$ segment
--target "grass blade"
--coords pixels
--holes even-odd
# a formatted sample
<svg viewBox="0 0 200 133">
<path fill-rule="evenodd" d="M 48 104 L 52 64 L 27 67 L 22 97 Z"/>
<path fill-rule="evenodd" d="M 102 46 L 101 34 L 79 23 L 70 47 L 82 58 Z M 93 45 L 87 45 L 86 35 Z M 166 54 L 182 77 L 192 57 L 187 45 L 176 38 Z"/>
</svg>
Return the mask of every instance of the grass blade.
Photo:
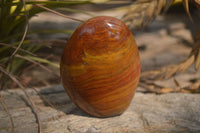
<svg viewBox="0 0 200 133">
<path fill-rule="evenodd" d="M 175 0 L 166 0 L 165 7 L 164 8 L 164 12 L 168 12 L 167 11 L 170 7 L 174 1 Z"/>
<path fill-rule="evenodd" d="M 17 54 L 14 56 L 28 61 L 34 64 L 38 65 L 45 70 L 51 73 L 53 73 L 58 76 L 59 76 L 59 75 L 48 68 L 42 64 L 37 62 L 37 61 L 32 60 L 31 58 L 27 58 L 26 56 L 22 56 Z"/>
<path fill-rule="evenodd" d="M 85 1 L 62 1 L 64 0 L 56 1 L 46 1 L 42 0 L 44 1 L 26 1 L 27 6 L 29 4 L 45 4 L 52 5 L 61 6 L 59 5 L 66 6 L 71 6 L 81 4 L 92 4 L 93 2 L 87 0 Z M 13 6 L 15 6 L 18 5 L 16 6 L 21 5 L 23 4 L 20 2 L 12 2 L 14 3 L 8 2 L 10 3 L 4 3 L 0 4 L 0 7 Z"/>
<path fill-rule="evenodd" d="M 42 58 L 31 56 L 25 56 L 28 58 L 32 60 L 37 61 L 43 63 L 48 64 L 57 68 L 59 68 L 59 64 L 54 63 L 48 60 Z"/>
<path fill-rule="evenodd" d="M 28 22 L 28 13 L 26 8 L 26 4 L 25 0 L 21 0 L 23 1 L 24 11 L 25 11 L 26 23 L 25 30 L 22 38 L 19 44 L 13 53 L 10 57 L 11 60 L 12 58 L 15 54 L 16 54 L 18 50 L 21 46 L 22 45 L 27 33 L 29 25 Z"/>
<path fill-rule="evenodd" d="M 67 7 L 63 8 L 57 8 L 58 10 L 70 12 L 75 13 L 80 13 L 93 17 L 95 16 L 91 14 L 84 11 L 77 10 L 69 8 L 65 8 Z"/>
<path fill-rule="evenodd" d="M 43 33 L 48 33 L 46 34 L 55 33 L 61 33 L 70 34 L 70 35 L 75 31 L 71 30 L 64 30 L 50 29 L 46 29 L 42 30 L 36 30 L 27 32 L 27 35 L 35 34 L 38 33 L 36 34 Z M 17 38 L 23 35 L 23 34 L 24 33 L 21 32 L 17 33 L 13 35 L 11 35 L 0 41 L 3 42 L 7 42 L 7 41 L 12 39 L 13 38 Z"/>
<path fill-rule="evenodd" d="M 39 116 L 38 111 L 35 104 L 30 96 L 27 92 L 23 85 L 16 79 L 18 78 L 14 78 L 16 77 L 10 73 L 9 72 L 5 70 L 0 66 L 0 71 L 6 75 L 11 79 L 21 88 L 28 99 L 28 100 L 30 103 L 32 108 L 35 113 L 37 121 L 38 121 L 38 125 L 39 129 L 38 128 L 39 133 L 43 132 L 42 131 L 41 126 L 41 121 Z"/>
<path fill-rule="evenodd" d="M 12 133 L 14 133 L 14 123 L 10 113 L 6 104 L 2 96 L 1 95 L 1 91 L 0 93 L 0 100 L 3 106 L 3 108 L 4 108 L 8 115 L 11 127 L 11 129 Z"/>
<path fill-rule="evenodd" d="M 18 50 L 31 55 L 33 56 L 37 56 L 31 52 L 21 48 L 18 49 Z M 5 47 L 10 47 L 16 49 L 18 48 L 16 47 L 8 44 L 2 43 L 0 43 L 0 45 L 7 46 Z"/>
<path fill-rule="evenodd" d="M 182 1 L 186 12 L 188 16 L 191 21 L 192 23 L 193 21 L 193 20 L 189 10 L 189 6 L 188 2 L 190 2 L 188 0 L 184 0 Z"/>
<path fill-rule="evenodd" d="M 197 52 L 197 55 L 195 59 L 195 69 L 198 70 L 200 69 L 200 48 Z"/>
<path fill-rule="evenodd" d="M 51 12 L 55 14 L 66 18 L 71 19 L 77 21 L 84 22 L 86 21 L 82 20 L 68 16 L 58 12 L 50 9 L 41 5 L 36 4 L 34 5 L 43 9 Z"/>
</svg>

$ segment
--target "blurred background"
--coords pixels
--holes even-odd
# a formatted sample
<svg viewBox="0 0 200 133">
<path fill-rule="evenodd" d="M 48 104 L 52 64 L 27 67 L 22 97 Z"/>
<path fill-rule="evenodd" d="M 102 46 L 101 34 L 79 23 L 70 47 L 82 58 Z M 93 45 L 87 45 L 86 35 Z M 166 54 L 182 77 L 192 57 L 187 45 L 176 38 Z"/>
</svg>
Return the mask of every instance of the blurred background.
<svg viewBox="0 0 200 133">
<path fill-rule="evenodd" d="M 2 69 L 16 77 L 23 86 L 28 87 L 40 87 L 60 84 L 59 67 L 60 58 L 64 47 L 68 39 L 74 31 L 82 22 L 66 18 L 52 12 L 52 10 L 67 16 L 85 21 L 90 18 L 96 16 L 110 16 L 118 18 L 125 22 L 125 23 L 133 33 L 139 48 L 142 66 L 142 72 L 150 72 L 153 70 L 162 70 L 163 67 L 176 64 L 187 59 L 195 42 L 195 37 L 200 26 L 200 22 L 199 13 L 195 2 L 190 2 L 187 10 L 187 4 L 179 0 L 160 0 L 156 1 L 152 0 L 90 0 L 87 1 L 83 0 L 56 0 L 58 1 L 51 0 L 47 1 L 41 0 L 34 1 L 28 0 L 24 1 L 16 0 L 2 0 L 0 14 L 0 65 Z M 160 78 L 163 80 L 158 80 L 154 78 L 150 80 L 146 80 L 149 74 L 141 76 L 141 82 L 139 85 L 138 91 L 147 92 L 164 93 L 173 92 L 183 92 L 198 93 L 200 84 L 200 73 L 194 70 L 194 66 L 190 67 L 192 63 L 185 67 L 188 68 L 186 73 L 176 75 L 172 74 L 167 78 Z M 0 75 L 0 84 L 2 89 L 18 88 L 17 84 L 11 80 L 9 76 L 1 72 Z M 193 88 L 190 87 L 194 84 Z M 158 72 L 153 72 L 154 74 Z"/>
</svg>

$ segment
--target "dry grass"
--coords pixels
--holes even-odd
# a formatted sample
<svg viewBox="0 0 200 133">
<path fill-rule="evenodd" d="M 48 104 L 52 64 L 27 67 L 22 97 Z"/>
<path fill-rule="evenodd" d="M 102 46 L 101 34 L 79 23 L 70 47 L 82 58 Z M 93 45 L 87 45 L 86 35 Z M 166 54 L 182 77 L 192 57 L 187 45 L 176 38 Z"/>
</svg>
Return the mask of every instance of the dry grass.
<svg viewBox="0 0 200 133">
<path fill-rule="evenodd" d="M 158 70 L 153 70 L 141 73 L 141 80 L 139 85 L 143 87 L 147 88 L 147 92 L 161 93 L 178 92 L 184 92 L 189 93 L 200 92 L 200 91 L 196 91 L 200 86 L 198 82 L 194 83 L 191 88 L 179 89 L 176 90 L 171 88 L 165 88 L 161 86 L 154 84 L 154 81 L 159 80 L 168 79 L 174 77 L 176 74 L 183 73 L 186 71 L 194 64 L 196 70 L 198 71 L 200 68 L 200 28 L 198 34 L 197 32 L 195 43 L 187 59 L 177 64 L 166 66 Z M 124 15 L 122 19 L 129 28 L 133 30 L 136 30 L 145 26 L 155 18 L 161 11 L 163 7 L 164 2 L 165 3 L 164 12 L 166 12 L 172 4 L 173 4 L 174 0 L 138 0 L 130 6 L 128 12 Z M 187 0 L 182 0 L 183 5 L 187 14 L 189 19 L 193 22 L 189 9 L 189 1 Z M 200 2 L 197 0 L 193 1 L 199 10 L 199 15 L 200 13 Z M 160 89 L 155 89 L 155 88 L 159 88 Z M 178 83 L 177 81 L 176 84 Z"/>
</svg>

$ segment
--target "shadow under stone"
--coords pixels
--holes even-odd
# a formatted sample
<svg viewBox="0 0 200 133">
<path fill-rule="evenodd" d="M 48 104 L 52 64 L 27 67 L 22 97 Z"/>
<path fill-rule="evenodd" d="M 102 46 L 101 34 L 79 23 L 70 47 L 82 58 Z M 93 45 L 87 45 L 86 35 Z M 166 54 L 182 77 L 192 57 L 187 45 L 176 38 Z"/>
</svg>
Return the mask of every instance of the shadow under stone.
<svg viewBox="0 0 200 133">
<path fill-rule="evenodd" d="M 69 115 L 70 114 L 82 116 L 91 117 L 91 116 L 87 114 L 77 107 L 71 100 L 62 86 L 63 85 L 58 85 L 60 86 L 55 86 L 43 89 L 40 92 L 41 96 L 40 97 L 43 101 L 46 106 L 51 106 L 52 104 L 55 108 L 56 109 L 60 111 L 64 112 L 64 113 Z M 48 104 L 50 103 L 51 105 Z"/>
</svg>

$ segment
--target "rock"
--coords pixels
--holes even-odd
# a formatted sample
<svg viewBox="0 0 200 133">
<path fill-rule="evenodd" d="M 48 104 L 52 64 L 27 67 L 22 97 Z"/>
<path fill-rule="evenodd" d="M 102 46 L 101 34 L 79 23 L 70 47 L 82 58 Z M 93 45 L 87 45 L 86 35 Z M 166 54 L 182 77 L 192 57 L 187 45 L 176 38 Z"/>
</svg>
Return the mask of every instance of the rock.
<svg viewBox="0 0 200 133">
<path fill-rule="evenodd" d="M 33 100 L 36 104 L 39 110 L 39 114 L 42 122 L 42 129 L 44 133 L 123 133 L 127 132 L 134 133 L 153 133 L 157 132 L 168 133 L 178 132 L 185 133 L 196 133 L 200 132 L 200 94 L 191 94 L 175 93 L 159 95 L 153 94 L 145 94 L 137 92 L 129 108 L 121 115 L 113 117 L 105 118 L 98 118 L 92 117 L 86 114 L 77 108 L 71 101 L 65 92 L 62 85 L 38 89 L 41 95 L 46 98 L 46 99 L 57 108 L 50 107 L 35 91 L 31 89 L 27 89 Z M 22 90 L 18 89 L 13 90 L 12 89 L 8 90 L 0 91 L 3 97 L 13 118 L 15 129 L 15 133 L 34 133 L 38 132 L 38 126 L 36 120 L 35 115 L 29 105 L 26 101 Z M 2 105 L 0 103 L 0 133 L 4 133 L 11 132 L 9 120 L 7 114 L 4 110 Z"/>
</svg>

